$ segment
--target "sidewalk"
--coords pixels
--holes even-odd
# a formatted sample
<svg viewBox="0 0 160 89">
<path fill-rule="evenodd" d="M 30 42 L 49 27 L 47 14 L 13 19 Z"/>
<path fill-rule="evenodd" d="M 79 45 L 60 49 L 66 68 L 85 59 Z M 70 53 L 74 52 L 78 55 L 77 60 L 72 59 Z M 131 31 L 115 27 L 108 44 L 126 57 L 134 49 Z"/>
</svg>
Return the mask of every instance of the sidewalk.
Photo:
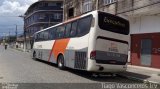
<svg viewBox="0 0 160 89">
<path fill-rule="evenodd" d="M 128 67 L 127 72 L 121 73 L 120 75 L 124 77 L 127 77 L 128 78 L 137 80 L 145 82 L 157 83 L 160 84 L 160 69 L 150 68 L 146 67 L 142 67 L 130 65 L 128 65 Z"/>
<path fill-rule="evenodd" d="M 9 47 L 12 49 L 17 50 L 23 52 L 24 52 L 24 50 L 25 49 L 21 48 Z M 26 50 L 25 52 L 26 52 L 30 53 L 31 51 L 30 50 Z"/>
</svg>

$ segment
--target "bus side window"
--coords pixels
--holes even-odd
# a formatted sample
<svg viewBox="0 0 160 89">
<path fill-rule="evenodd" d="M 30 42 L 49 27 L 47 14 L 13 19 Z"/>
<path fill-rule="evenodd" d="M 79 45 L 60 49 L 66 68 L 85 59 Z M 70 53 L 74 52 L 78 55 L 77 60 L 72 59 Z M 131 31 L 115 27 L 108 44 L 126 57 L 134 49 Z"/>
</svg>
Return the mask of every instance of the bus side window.
<svg viewBox="0 0 160 89">
<path fill-rule="evenodd" d="M 49 38 L 50 40 L 54 40 L 56 36 L 56 28 L 52 28 L 50 29 L 49 30 Z"/>
<path fill-rule="evenodd" d="M 35 35 L 34 33 L 33 40 L 36 41 L 37 37 L 36 33 Z"/>
<path fill-rule="evenodd" d="M 35 41 L 38 41 L 39 40 L 39 36 L 40 35 L 36 34 L 36 38 Z"/>
<path fill-rule="evenodd" d="M 72 21 L 72 25 L 70 33 L 70 37 L 75 37 L 76 35 L 77 25 L 77 21 L 74 21 L 73 23 Z"/>
<path fill-rule="evenodd" d="M 65 30 L 65 25 L 64 25 L 57 27 L 56 34 L 56 38 L 59 39 L 64 38 Z"/>
<path fill-rule="evenodd" d="M 41 32 L 40 33 L 40 41 L 43 41 L 44 39 L 43 31 Z"/>
<path fill-rule="evenodd" d="M 78 37 L 82 36 L 87 35 L 85 34 L 89 33 L 89 32 L 91 25 L 91 21 L 92 17 L 90 16 L 83 18 L 79 20 L 77 30 L 77 36 L 80 36 Z"/>
<path fill-rule="evenodd" d="M 37 36 L 37 40 L 35 41 L 40 41 L 40 33 L 38 33 Z"/>
<path fill-rule="evenodd" d="M 43 32 L 43 36 L 45 37 L 42 39 L 46 41 L 49 40 L 49 31 L 47 30 Z"/>
<path fill-rule="evenodd" d="M 71 27 L 71 23 L 69 23 L 66 25 L 65 36 L 65 37 L 69 37 L 70 35 Z"/>
</svg>

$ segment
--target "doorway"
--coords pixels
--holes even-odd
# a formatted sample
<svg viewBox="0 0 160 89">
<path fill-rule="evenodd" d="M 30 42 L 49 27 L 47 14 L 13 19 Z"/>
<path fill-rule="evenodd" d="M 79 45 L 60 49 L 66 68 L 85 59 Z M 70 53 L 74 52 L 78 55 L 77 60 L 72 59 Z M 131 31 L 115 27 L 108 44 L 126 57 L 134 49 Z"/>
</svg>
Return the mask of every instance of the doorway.
<svg viewBox="0 0 160 89">
<path fill-rule="evenodd" d="M 146 66 L 151 66 L 152 54 L 152 40 L 150 39 L 143 39 L 141 42 L 141 65 Z"/>
</svg>

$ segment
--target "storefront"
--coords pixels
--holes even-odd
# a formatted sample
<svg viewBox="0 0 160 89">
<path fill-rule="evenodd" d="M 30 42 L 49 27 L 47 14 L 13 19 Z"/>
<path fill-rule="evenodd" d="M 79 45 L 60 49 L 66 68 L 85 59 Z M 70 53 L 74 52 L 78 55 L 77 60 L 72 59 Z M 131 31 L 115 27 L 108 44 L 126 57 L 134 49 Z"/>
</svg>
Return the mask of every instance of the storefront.
<svg viewBox="0 0 160 89">
<path fill-rule="evenodd" d="M 132 65 L 143 66 L 147 67 L 160 68 L 160 33 L 149 33 L 145 34 L 137 34 L 131 35 L 131 41 L 132 39 L 131 46 L 131 63 Z"/>
<path fill-rule="evenodd" d="M 130 61 L 132 65 L 143 66 L 145 67 L 160 68 L 160 16 L 156 16 L 158 15 L 154 16 L 144 16 L 133 18 L 132 17 L 130 22 L 131 26 L 131 57 L 131 61 Z"/>
</svg>

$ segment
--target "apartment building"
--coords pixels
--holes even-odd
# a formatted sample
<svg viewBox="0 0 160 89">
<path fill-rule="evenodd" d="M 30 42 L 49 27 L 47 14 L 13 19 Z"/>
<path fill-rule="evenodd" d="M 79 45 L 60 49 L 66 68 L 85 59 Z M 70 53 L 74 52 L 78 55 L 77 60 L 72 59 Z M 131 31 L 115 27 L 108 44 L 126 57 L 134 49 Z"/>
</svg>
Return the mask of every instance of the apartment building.
<svg viewBox="0 0 160 89">
<path fill-rule="evenodd" d="M 43 29 L 48 27 L 59 23 L 62 22 L 63 18 L 63 0 L 40 0 L 36 2 L 31 5 L 28 9 L 25 14 L 24 21 L 24 33 L 25 31 L 27 41 L 26 42 L 26 47 L 27 49 L 31 49 L 32 47 L 31 48 L 32 40 L 31 42 L 32 38 L 32 35 L 36 32 Z"/>
<path fill-rule="evenodd" d="M 131 32 L 130 33 L 131 37 L 130 46 L 130 56 L 129 61 L 132 65 L 143 66 L 147 67 L 160 68 L 160 40 L 159 42 L 160 36 L 160 0 L 64 0 L 64 20 L 67 20 L 71 18 L 75 17 L 93 10 L 99 10 L 114 14 L 120 16 L 129 20 L 130 22 L 130 28 Z"/>
</svg>

